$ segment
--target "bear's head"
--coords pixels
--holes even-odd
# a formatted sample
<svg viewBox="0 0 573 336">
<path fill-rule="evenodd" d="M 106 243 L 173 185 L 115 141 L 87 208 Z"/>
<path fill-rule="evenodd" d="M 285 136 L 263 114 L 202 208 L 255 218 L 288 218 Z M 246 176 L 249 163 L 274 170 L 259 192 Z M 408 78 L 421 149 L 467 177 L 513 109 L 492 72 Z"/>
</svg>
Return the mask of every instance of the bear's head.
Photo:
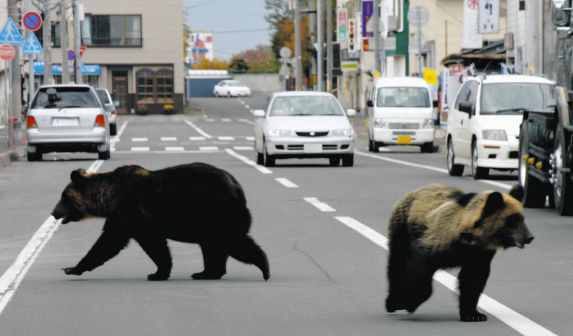
<svg viewBox="0 0 573 336">
<path fill-rule="evenodd" d="M 90 178 L 90 174 L 86 175 L 86 171 L 83 169 L 79 169 L 71 172 L 71 183 L 68 184 L 62 193 L 61 198 L 53 210 L 51 215 L 56 219 L 62 218 L 62 225 L 74 221 L 78 221 L 92 217 L 102 217 L 95 214 L 93 210 L 93 206 L 87 201 L 93 197 L 86 197 L 89 192 L 87 189 Z"/>
<path fill-rule="evenodd" d="M 531 243 L 534 238 L 525 224 L 523 210 L 521 203 L 523 196 L 523 188 L 519 185 L 515 185 L 508 194 L 496 192 L 485 192 L 481 195 L 483 200 L 479 205 L 472 209 L 473 215 L 465 218 L 470 222 L 463 226 L 467 228 L 460 235 L 460 241 L 467 244 L 490 250 L 505 249 L 512 247 L 522 248 L 527 244 Z"/>
</svg>

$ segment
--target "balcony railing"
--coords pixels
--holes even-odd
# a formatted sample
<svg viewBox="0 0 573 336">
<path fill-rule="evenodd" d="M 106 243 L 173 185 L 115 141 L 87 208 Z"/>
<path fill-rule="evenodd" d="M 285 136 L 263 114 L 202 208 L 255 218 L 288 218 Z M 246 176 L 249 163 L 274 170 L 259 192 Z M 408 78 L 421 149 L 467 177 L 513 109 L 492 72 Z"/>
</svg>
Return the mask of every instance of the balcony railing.
<svg viewBox="0 0 573 336">
<path fill-rule="evenodd" d="M 82 38 L 82 45 L 86 46 L 95 47 L 142 47 L 142 38 L 95 38 Z"/>
</svg>

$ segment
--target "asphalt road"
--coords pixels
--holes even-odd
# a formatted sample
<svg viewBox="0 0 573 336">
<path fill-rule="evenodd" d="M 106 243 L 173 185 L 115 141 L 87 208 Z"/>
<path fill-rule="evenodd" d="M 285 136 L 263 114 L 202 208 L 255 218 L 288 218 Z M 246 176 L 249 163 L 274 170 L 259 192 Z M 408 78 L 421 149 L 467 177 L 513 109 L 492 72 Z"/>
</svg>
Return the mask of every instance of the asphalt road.
<svg viewBox="0 0 573 336">
<path fill-rule="evenodd" d="M 114 141 L 111 160 L 100 162 L 94 154 L 49 154 L 43 162 L 17 162 L 0 171 L 0 275 L 0 335 L 380 335 L 572 335 L 571 311 L 573 307 L 573 220 L 556 216 L 552 209 L 526 210 L 526 222 L 536 239 L 523 250 L 512 249 L 498 253 L 493 262 L 491 275 L 479 307 L 490 317 L 485 323 L 459 323 L 456 294 L 447 286 L 458 271 L 444 273 L 434 283 L 434 294 L 413 316 L 405 313 L 388 314 L 383 307 L 387 290 L 386 269 L 387 252 L 384 247 L 388 218 L 396 201 L 411 190 L 436 181 L 470 191 L 494 190 L 505 191 L 516 182 L 516 174 L 499 174 L 486 181 L 474 181 L 468 177 L 454 178 L 446 174 L 444 153 L 420 154 L 418 148 L 386 147 L 389 151 L 376 154 L 368 153 L 364 137 L 358 140 L 354 167 L 329 167 L 327 159 L 277 161 L 277 167 L 267 169 L 254 165 L 252 110 L 264 107 L 266 97 L 196 99 L 195 103 L 201 110 L 191 116 L 128 116 L 119 118 L 119 134 Z M 60 268 L 73 266 L 82 258 L 100 234 L 103 220 L 93 220 L 56 227 L 36 240 L 31 237 L 49 225 L 48 217 L 66 184 L 73 169 L 82 168 L 105 172 L 126 164 L 136 164 L 151 170 L 196 161 L 207 162 L 231 172 L 243 185 L 254 220 L 251 234 L 269 256 L 272 277 L 266 283 L 256 267 L 229 260 L 227 274 L 220 281 L 193 281 L 190 274 L 203 270 L 201 250 L 195 245 L 170 242 L 174 265 L 170 281 L 147 282 L 146 275 L 155 271 L 155 266 L 135 242 L 103 266 L 79 277 L 65 275 Z M 363 120 L 353 120 L 358 133 L 363 127 Z M 189 203 L 188 218 L 193 221 L 194 208 Z"/>
</svg>

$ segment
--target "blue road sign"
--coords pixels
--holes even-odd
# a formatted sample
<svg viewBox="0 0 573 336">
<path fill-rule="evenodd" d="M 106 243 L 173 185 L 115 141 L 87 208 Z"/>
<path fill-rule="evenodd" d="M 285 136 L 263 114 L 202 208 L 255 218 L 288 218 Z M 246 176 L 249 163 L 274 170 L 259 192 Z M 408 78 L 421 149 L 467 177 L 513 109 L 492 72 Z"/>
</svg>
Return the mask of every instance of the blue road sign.
<svg viewBox="0 0 573 336">
<path fill-rule="evenodd" d="M 38 54 L 42 53 L 42 47 L 39 42 L 34 33 L 32 32 L 31 31 L 26 41 L 23 46 L 23 50 L 22 48 L 24 54 Z"/>
<path fill-rule="evenodd" d="M 68 60 L 70 60 L 70 61 L 74 59 L 75 57 L 75 52 L 72 50 L 68 50 L 67 55 Z"/>
<path fill-rule="evenodd" d="M 22 43 L 22 37 L 18 29 L 11 18 L 8 18 L 8 20 L 0 33 L 0 44 L 21 45 Z"/>
</svg>

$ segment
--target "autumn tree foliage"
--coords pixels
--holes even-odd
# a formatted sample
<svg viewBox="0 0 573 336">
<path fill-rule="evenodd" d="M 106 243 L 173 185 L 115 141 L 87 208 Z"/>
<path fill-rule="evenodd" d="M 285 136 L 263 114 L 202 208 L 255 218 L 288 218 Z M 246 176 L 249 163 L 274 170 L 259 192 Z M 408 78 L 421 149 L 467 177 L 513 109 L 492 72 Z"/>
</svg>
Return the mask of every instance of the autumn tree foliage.
<svg viewBox="0 0 573 336">
<path fill-rule="evenodd" d="M 191 69 L 194 70 L 228 70 L 229 66 L 229 63 L 215 58 L 213 61 L 206 59 L 203 60 L 199 63 L 191 65 Z"/>
<path fill-rule="evenodd" d="M 231 60 L 232 62 L 237 59 L 243 59 L 248 66 L 248 73 L 277 73 L 280 68 L 280 63 L 273 53 L 270 47 L 262 45 L 258 45 L 253 49 L 246 50 L 237 54 L 233 55 Z"/>
</svg>

